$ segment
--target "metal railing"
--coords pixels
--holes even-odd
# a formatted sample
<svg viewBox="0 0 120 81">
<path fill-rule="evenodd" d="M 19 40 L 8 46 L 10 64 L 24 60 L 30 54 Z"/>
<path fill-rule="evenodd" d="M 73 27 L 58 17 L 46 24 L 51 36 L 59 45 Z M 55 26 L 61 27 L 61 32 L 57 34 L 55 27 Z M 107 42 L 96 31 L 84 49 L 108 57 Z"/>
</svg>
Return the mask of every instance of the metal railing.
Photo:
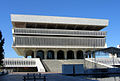
<svg viewBox="0 0 120 81">
<path fill-rule="evenodd" d="M 37 67 L 39 73 L 40 72 L 45 72 L 45 70 L 39 58 L 5 58 L 4 60 L 3 58 L 4 67 Z"/>
<path fill-rule="evenodd" d="M 96 60 L 93 58 L 89 58 L 89 60 L 94 61 L 100 63 L 102 63 L 108 65 L 120 65 L 120 58 L 113 58 L 115 59 L 111 58 L 96 58 Z"/>
</svg>

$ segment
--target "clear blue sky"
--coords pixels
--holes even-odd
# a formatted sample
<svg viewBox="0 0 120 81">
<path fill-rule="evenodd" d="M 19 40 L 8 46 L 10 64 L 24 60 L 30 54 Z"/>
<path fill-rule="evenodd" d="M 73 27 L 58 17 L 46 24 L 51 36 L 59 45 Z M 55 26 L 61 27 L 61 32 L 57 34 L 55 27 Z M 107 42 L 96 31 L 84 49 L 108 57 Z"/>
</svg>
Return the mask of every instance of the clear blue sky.
<svg viewBox="0 0 120 81">
<path fill-rule="evenodd" d="M 37 15 L 41 15 L 58 16 L 74 17 L 89 18 L 107 19 L 109 19 L 109 26 L 102 30 L 103 31 L 107 31 L 107 39 L 106 41 L 108 46 L 115 46 L 115 47 L 119 44 L 120 44 L 120 8 L 120 0 L 0 0 L 0 29 L 2 32 L 3 36 L 5 39 L 4 50 L 5 48 L 5 57 L 9 57 L 10 58 L 15 57 L 19 57 L 11 47 L 13 42 L 12 41 L 12 25 L 11 23 L 10 14 L 20 14 Z"/>
</svg>

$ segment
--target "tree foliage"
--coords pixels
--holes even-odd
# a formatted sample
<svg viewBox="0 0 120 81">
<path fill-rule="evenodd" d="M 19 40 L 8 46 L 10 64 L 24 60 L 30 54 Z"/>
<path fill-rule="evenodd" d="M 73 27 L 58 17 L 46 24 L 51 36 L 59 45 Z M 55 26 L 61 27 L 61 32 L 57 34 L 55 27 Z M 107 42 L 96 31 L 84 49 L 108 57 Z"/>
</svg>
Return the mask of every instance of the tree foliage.
<svg viewBox="0 0 120 81">
<path fill-rule="evenodd" d="M 0 30 L 0 66 L 4 64 L 3 63 L 2 59 L 4 59 L 4 51 L 3 47 L 4 43 L 4 38 L 2 38 L 2 32 Z"/>
</svg>

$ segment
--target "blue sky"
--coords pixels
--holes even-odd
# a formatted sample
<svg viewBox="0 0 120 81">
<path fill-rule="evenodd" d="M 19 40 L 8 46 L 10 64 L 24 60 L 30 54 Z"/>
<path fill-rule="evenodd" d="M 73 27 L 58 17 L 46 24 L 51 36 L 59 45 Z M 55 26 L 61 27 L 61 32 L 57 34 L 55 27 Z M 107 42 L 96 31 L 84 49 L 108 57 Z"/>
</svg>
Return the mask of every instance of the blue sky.
<svg viewBox="0 0 120 81">
<path fill-rule="evenodd" d="M 40 15 L 57 16 L 75 17 L 88 18 L 92 18 L 105 19 L 109 19 L 109 26 L 102 30 L 103 31 L 107 31 L 107 39 L 106 41 L 108 46 L 112 46 L 116 47 L 119 43 L 120 45 L 120 36 L 119 38 L 120 32 L 120 0 L 0 0 L 0 29 L 2 32 L 3 36 L 5 39 L 4 50 L 5 48 L 5 57 L 11 58 L 14 57 L 19 57 L 12 48 L 12 26 L 10 16 L 10 14 L 19 14 L 36 15 Z"/>
</svg>

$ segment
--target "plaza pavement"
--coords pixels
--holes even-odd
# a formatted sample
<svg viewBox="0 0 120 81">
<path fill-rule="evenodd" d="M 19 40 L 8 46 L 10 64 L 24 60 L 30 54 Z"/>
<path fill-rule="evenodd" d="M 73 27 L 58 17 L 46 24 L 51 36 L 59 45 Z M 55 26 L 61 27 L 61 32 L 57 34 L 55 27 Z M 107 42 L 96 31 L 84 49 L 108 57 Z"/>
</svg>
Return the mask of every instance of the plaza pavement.
<svg viewBox="0 0 120 81">
<path fill-rule="evenodd" d="M 81 79 L 80 77 L 67 76 L 59 74 L 53 73 L 43 73 L 41 74 L 46 76 L 46 81 L 98 81 L 96 80 Z M 1 76 L 0 77 L 0 81 L 23 81 L 23 76 L 27 74 L 28 73 L 9 73 L 9 74 Z M 38 79 L 35 81 L 44 81 L 39 79 Z M 26 80 L 29 81 L 34 81 L 32 80 Z"/>
</svg>

